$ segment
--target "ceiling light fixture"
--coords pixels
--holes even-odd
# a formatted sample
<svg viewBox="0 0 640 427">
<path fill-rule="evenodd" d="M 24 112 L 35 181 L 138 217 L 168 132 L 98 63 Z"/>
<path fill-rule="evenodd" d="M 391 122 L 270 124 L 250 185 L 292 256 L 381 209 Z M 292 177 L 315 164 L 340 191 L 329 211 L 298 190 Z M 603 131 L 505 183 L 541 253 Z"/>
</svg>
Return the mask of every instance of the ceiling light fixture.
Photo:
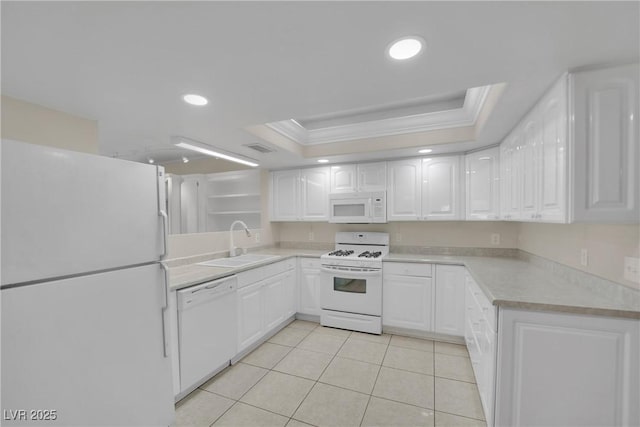
<svg viewBox="0 0 640 427">
<path fill-rule="evenodd" d="M 256 167 L 260 165 L 252 159 L 248 159 L 246 160 L 236 155 L 231 155 L 223 153 L 219 151 L 215 151 L 209 148 L 204 144 L 196 145 L 196 143 L 182 141 L 175 144 L 176 146 L 194 151 L 214 157 L 238 163 L 252 167 Z"/>
<path fill-rule="evenodd" d="M 182 157 L 182 162 L 184 163 L 188 163 L 189 161 L 189 159 L 185 156 Z"/>
<path fill-rule="evenodd" d="M 320 163 L 327 163 L 330 161 L 327 159 L 318 159 L 317 162 Z"/>
<path fill-rule="evenodd" d="M 430 153 L 434 150 L 430 149 L 422 149 L 418 151 L 419 153 L 424 154 Z"/>
<path fill-rule="evenodd" d="M 183 99 L 186 103 L 197 106 L 203 106 L 208 104 L 208 100 L 204 97 L 200 95 L 194 94 L 187 94 L 183 96 Z"/>
<path fill-rule="evenodd" d="M 155 162 L 156 161 L 152 158 L 148 158 L 148 163 L 150 164 L 154 164 Z"/>
<path fill-rule="evenodd" d="M 425 43 L 421 37 L 414 36 L 404 37 L 393 42 L 388 46 L 387 53 L 392 59 L 399 60 L 405 60 L 416 56 L 421 52 Z"/>
</svg>

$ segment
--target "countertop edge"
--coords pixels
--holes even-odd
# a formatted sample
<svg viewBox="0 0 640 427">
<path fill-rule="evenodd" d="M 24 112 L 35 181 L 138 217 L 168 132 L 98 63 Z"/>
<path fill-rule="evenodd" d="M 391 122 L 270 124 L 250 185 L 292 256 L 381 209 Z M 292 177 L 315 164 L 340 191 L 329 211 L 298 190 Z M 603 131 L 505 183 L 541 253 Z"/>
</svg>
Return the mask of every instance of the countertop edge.
<svg viewBox="0 0 640 427">
<path fill-rule="evenodd" d="M 575 314 L 592 315 L 640 320 L 640 311 L 621 310 L 609 308 L 578 306 L 533 302 L 496 298 L 481 278 L 474 274 L 473 267 L 468 265 L 464 258 L 451 255 L 412 255 L 405 257 L 401 254 L 393 254 L 382 260 L 383 262 L 424 263 L 447 265 L 457 265 L 464 266 L 474 280 L 482 290 L 493 305 L 499 307 L 525 309 L 539 311 L 548 311 Z M 302 251 L 298 253 L 284 254 L 277 254 L 274 258 L 237 268 L 231 268 L 195 279 L 184 281 L 175 285 L 170 285 L 170 291 L 176 291 L 210 281 L 216 280 L 256 268 L 268 265 L 295 257 L 314 258 L 319 258 L 321 254 L 310 253 Z M 175 267 L 173 269 L 196 265 L 192 264 L 187 266 Z M 480 259 L 481 257 L 473 257 Z"/>
</svg>

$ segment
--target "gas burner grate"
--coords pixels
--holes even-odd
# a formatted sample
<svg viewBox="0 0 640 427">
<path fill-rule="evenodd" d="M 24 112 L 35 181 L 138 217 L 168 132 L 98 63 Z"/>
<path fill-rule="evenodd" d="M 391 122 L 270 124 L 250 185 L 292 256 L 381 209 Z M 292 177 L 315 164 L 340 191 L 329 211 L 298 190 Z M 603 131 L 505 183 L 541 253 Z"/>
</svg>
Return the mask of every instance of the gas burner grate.
<svg viewBox="0 0 640 427">
<path fill-rule="evenodd" d="M 374 252 L 368 251 L 366 251 L 358 255 L 358 257 L 367 258 L 377 258 L 381 256 L 382 254 L 382 252 L 378 251 Z"/>
<path fill-rule="evenodd" d="M 327 255 L 332 256 L 348 256 L 353 254 L 355 252 L 352 250 L 338 250 L 331 252 Z"/>
</svg>

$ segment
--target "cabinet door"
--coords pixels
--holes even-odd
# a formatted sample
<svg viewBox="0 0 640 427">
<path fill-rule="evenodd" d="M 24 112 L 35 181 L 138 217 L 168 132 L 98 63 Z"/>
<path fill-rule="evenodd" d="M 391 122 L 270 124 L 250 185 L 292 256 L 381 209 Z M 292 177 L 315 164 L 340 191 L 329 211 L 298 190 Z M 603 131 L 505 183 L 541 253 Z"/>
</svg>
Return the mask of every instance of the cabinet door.
<svg viewBox="0 0 640 427">
<path fill-rule="evenodd" d="M 357 186 L 356 165 L 342 165 L 332 166 L 330 170 L 331 171 L 330 182 L 330 193 L 351 193 L 357 191 Z"/>
<path fill-rule="evenodd" d="M 264 296 L 262 288 L 265 282 L 259 282 L 238 290 L 238 352 L 240 352 L 259 339 L 265 333 L 264 322 Z"/>
<path fill-rule="evenodd" d="M 573 140 L 574 160 L 574 219 L 582 221 L 610 221 L 637 222 L 640 216 L 639 201 L 639 178 L 640 160 L 638 107 L 639 87 L 639 71 L 638 64 L 577 73 L 573 77 L 573 111 L 575 119 Z"/>
<path fill-rule="evenodd" d="M 569 426 L 592 425 L 605 426 L 640 425 L 640 364 L 640 322 L 635 319 L 610 318 L 599 316 L 506 309 L 500 308 L 499 327 L 495 417 L 495 426 Z"/>
<path fill-rule="evenodd" d="M 264 322 L 265 326 L 264 331 L 265 333 L 274 328 L 284 320 L 284 313 L 286 304 L 285 297 L 285 282 L 284 280 L 285 274 L 279 274 L 266 280 L 263 287 L 264 297 Z"/>
<path fill-rule="evenodd" d="M 320 266 L 318 261 L 317 268 L 311 268 L 301 264 L 300 274 L 299 301 L 299 307 L 298 312 L 310 315 L 320 315 L 319 287 L 320 285 Z"/>
<path fill-rule="evenodd" d="M 387 215 L 387 221 L 395 221 L 418 220 L 421 214 L 421 159 L 409 159 L 390 162 L 387 163 L 388 174 Z"/>
<path fill-rule="evenodd" d="M 302 189 L 301 196 L 301 219 L 309 221 L 328 221 L 329 217 L 329 201 L 328 197 L 329 183 L 329 167 L 320 168 L 304 169 L 300 171 L 301 185 Z"/>
<path fill-rule="evenodd" d="M 500 151 L 498 147 L 487 150 L 484 150 L 472 153 L 465 156 L 466 170 L 466 193 L 467 197 L 466 210 L 466 220 L 495 220 L 499 218 L 499 175 Z"/>
<path fill-rule="evenodd" d="M 500 146 L 500 190 L 501 218 L 504 220 L 516 220 L 520 218 L 520 176 L 519 157 L 520 153 L 518 149 L 520 140 L 519 128 L 516 128 Z"/>
<path fill-rule="evenodd" d="M 298 170 L 289 170 L 287 171 L 278 171 L 272 172 L 271 199 L 271 221 L 295 221 L 299 220 L 299 181 L 300 179 Z"/>
<path fill-rule="evenodd" d="M 422 215 L 423 219 L 432 220 L 452 220 L 461 219 L 461 193 L 460 189 L 461 185 L 460 174 L 460 157 L 454 156 L 452 157 L 435 157 L 422 159 Z"/>
<path fill-rule="evenodd" d="M 567 193 L 566 188 L 566 157 L 567 111 L 567 77 L 563 76 L 542 99 L 538 110 L 541 129 L 541 135 L 539 147 L 539 170 L 540 174 L 539 185 L 539 219 L 545 222 L 566 222 L 567 215 L 566 204 Z"/>
<path fill-rule="evenodd" d="M 406 276 L 400 275 L 384 275 L 383 280 L 383 310 L 382 323 L 386 326 L 392 326 L 424 331 L 432 331 L 432 312 L 433 301 L 432 297 L 433 291 L 432 279 L 427 277 Z"/>
<path fill-rule="evenodd" d="M 539 125 L 536 119 L 536 111 L 532 111 L 523 124 L 522 133 L 522 139 L 520 148 L 521 156 L 521 194 L 521 219 L 525 221 L 531 221 L 536 220 L 538 205 L 538 176 L 537 167 L 538 161 L 537 157 L 538 151 Z"/>
<path fill-rule="evenodd" d="M 357 178 L 358 191 L 365 192 L 372 192 L 385 191 L 386 187 L 387 171 L 386 162 L 378 162 L 376 163 L 358 164 L 357 171 L 358 180 Z"/>
<path fill-rule="evenodd" d="M 296 306 L 296 270 L 290 270 L 285 272 L 283 276 L 283 307 L 282 305 L 283 318 L 286 319 L 294 315 L 297 311 Z"/>
<path fill-rule="evenodd" d="M 465 268 L 461 266 L 457 266 L 437 265 L 435 279 L 435 332 L 449 335 L 464 336 L 465 328 Z"/>
</svg>

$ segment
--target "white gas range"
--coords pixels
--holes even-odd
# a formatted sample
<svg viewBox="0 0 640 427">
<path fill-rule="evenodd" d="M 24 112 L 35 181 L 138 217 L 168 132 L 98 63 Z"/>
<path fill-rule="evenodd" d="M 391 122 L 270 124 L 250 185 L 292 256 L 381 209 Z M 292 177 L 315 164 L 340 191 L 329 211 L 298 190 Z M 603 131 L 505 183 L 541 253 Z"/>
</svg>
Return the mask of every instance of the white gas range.
<svg viewBox="0 0 640 427">
<path fill-rule="evenodd" d="M 389 237 L 388 233 L 364 232 L 338 232 L 335 239 L 336 243 L 335 250 L 321 256 L 320 301 L 322 309 L 321 316 L 321 325 L 377 334 L 382 332 L 381 316 L 382 312 L 382 259 L 389 253 Z"/>
</svg>

